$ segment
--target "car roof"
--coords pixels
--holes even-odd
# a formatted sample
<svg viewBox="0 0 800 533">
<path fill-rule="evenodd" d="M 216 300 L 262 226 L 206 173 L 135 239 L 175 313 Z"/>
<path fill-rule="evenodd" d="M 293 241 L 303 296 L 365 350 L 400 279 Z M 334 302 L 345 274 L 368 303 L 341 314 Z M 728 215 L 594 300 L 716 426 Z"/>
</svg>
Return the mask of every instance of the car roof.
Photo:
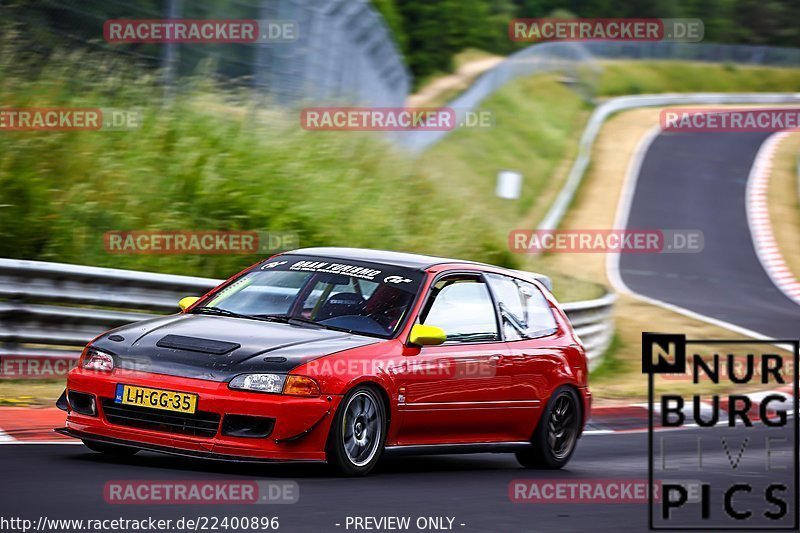
<svg viewBox="0 0 800 533">
<path fill-rule="evenodd" d="M 307 255 L 346 260 L 359 260 L 401 267 L 411 268 L 424 270 L 432 266 L 440 264 L 458 263 L 474 265 L 482 265 L 477 262 L 393 251 L 338 247 L 315 247 L 292 250 L 283 253 L 280 255 Z"/>
<path fill-rule="evenodd" d="M 518 270 L 513 270 L 478 262 L 458 259 L 447 258 L 402 252 L 370 249 L 339 247 L 315 247 L 292 250 L 284 252 L 279 255 L 305 255 L 344 260 L 358 260 L 421 270 L 425 270 L 436 265 L 449 264 L 459 264 L 483 267 L 490 269 L 520 276 L 527 279 L 532 278 L 542 283 L 548 290 L 552 290 L 552 281 L 548 276 L 537 273 Z"/>
</svg>

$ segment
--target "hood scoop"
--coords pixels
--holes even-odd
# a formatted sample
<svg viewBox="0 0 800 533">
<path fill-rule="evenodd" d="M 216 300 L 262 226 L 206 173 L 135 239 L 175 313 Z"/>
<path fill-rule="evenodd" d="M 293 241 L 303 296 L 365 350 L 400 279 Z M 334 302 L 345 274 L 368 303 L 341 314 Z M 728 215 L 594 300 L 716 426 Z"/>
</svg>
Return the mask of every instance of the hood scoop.
<svg viewBox="0 0 800 533">
<path fill-rule="evenodd" d="M 163 337 L 155 345 L 159 347 L 219 355 L 225 354 L 241 347 L 241 344 L 208 339 L 170 334 Z"/>
</svg>

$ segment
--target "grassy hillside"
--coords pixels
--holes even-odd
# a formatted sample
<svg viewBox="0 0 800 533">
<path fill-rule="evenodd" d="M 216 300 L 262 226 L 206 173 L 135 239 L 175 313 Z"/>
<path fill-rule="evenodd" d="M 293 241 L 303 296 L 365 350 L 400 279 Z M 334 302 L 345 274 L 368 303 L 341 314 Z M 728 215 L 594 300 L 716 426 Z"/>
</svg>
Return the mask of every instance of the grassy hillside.
<svg viewBox="0 0 800 533">
<path fill-rule="evenodd" d="M 673 92 L 793 92 L 800 89 L 800 69 L 792 69 L 754 66 L 741 66 L 734 64 L 713 64 L 693 62 L 662 61 L 658 62 L 613 62 L 602 62 L 604 72 L 600 78 L 597 90 L 599 96 L 617 96 L 633 94 Z"/>
<path fill-rule="evenodd" d="M 11 107 L 67 106 L 137 108 L 143 111 L 143 127 L 130 131 L 38 132 L 2 132 L 0 143 L 0 256 L 69 262 L 221 277 L 257 260 L 252 256 L 188 256 L 110 255 L 103 250 L 103 232 L 111 230 L 174 230 L 178 229 L 298 231 L 302 246 L 325 245 L 376 247 L 458 255 L 470 258 L 514 263 L 505 251 L 504 236 L 482 231 L 477 237 L 472 230 L 481 226 L 473 209 L 434 193 L 434 180 L 424 167 L 390 149 L 380 138 L 350 132 L 309 132 L 299 128 L 297 116 L 216 87 L 192 85 L 191 89 L 174 96 L 166 107 L 160 104 L 161 90 L 152 80 L 138 77 L 119 64 L 93 62 L 85 57 L 57 58 L 34 77 L 14 70 L 14 59 L 0 56 L 0 101 Z"/>
<path fill-rule="evenodd" d="M 328 245 L 374 247 L 455 256 L 517 267 L 538 268 L 536 261 L 508 252 L 507 235 L 512 228 L 534 226 L 562 184 L 590 106 L 554 77 L 543 76 L 513 81 L 484 102 L 483 107 L 495 114 L 496 125 L 488 129 L 458 130 L 417 160 L 396 152 L 379 136 L 347 132 L 308 132 L 298 127 L 297 112 L 279 111 L 268 102 L 255 102 L 249 95 L 203 83 L 190 83 L 164 103 L 159 84 L 124 64 L 76 54 L 58 57 L 34 70 L 19 50 L 0 45 L 0 101 L 7 107 L 110 107 L 143 111 L 143 127 L 129 131 L 43 132 L 0 132 L 0 257 L 13 257 L 210 276 L 225 276 L 259 259 L 254 256 L 111 255 L 103 249 L 103 232 L 115 230 L 287 230 L 299 232 L 301 246 Z M 757 70 L 675 64 L 609 64 L 599 83 L 604 94 L 666 84 L 669 90 L 719 90 L 721 78 L 731 90 L 799 89 L 800 71 L 772 69 Z M 523 197 L 517 202 L 494 197 L 495 176 L 500 169 L 516 169 L 524 175 Z M 561 277 L 555 282 L 562 299 L 581 298 L 597 294 L 597 288 Z"/>
</svg>

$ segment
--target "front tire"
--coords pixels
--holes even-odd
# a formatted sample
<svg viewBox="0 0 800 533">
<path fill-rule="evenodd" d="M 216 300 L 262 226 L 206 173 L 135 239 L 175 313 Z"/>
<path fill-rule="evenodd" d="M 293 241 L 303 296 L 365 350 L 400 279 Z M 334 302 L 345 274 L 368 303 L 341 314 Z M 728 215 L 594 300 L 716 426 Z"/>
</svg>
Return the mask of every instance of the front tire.
<svg viewBox="0 0 800 533">
<path fill-rule="evenodd" d="M 366 386 L 359 386 L 348 393 L 343 400 L 336 414 L 330 431 L 326 453 L 327 461 L 341 473 L 348 476 L 364 476 L 374 469 L 382 454 L 386 437 L 386 416 L 384 403 L 373 388 Z"/>
<path fill-rule="evenodd" d="M 132 456 L 138 452 L 138 448 L 104 443 L 83 439 L 82 441 L 86 447 L 93 451 L 107 455 L 121 458 L 122 457 L 127 457 Z"/>
<path fill-rule="evenodd" d="M 582 416 L 579 398 L 576 392 L 571 387 L 560 387 L 553 394 L 538 424 L 533 436 L 531 449 L 516 454 L 517 459 L 524 468 L 559 469 L 568 463 L 575 449 L 580 431 Z"/>
</svg>

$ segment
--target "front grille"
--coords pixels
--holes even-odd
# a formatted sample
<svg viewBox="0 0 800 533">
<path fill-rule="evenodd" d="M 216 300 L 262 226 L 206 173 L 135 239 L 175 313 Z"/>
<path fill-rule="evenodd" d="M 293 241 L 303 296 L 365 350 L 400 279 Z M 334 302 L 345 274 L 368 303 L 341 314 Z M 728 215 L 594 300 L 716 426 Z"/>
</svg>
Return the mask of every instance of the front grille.
<svg viewBox="0 0 800 533">
<path fill-rule="evenodd" d="M 210 438 L 215 436 L 219 427 L 220 415 L 208 412 L 197 412 L 193 414 L 167 411 L 115 403 L 112 399 L 104 398 L 102 402 L 103 412 L 107 421 L 111 424 L 150 430 L 176 434 L 181 434 L 200 437 Z"/>
</svg>

